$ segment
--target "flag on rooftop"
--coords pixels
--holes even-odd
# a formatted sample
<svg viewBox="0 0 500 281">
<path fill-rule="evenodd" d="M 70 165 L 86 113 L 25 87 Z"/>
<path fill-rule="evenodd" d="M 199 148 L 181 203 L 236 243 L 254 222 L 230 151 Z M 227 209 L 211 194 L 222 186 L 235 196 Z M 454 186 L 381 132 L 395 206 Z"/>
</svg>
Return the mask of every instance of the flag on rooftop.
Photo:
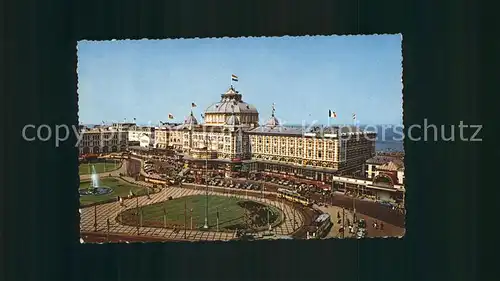
<svg viewBox="0 0 500 281">
<path fill-rule="evenodd" d="M 329 114 L 328 112 L 329 116 L 329 118 L 336 118 L 337 116 L 336 112 L 335 112 L 331 110 L 329 110 Z"/>
<path fill-rule="evenodd" d="M 197 105 L 193 102 L 191 105 L 191 107 L 196 107 Z"/>
<path fill-rule="evenodd" d="M 231 77 L 232 81 L 238 81 L 238 76 L 237 76 L 233 74 L 232 75 Z"/>
<path fill-rule="evenodd" d="M 174 115 L 170 113 L 168 115 L 169 120 L 170 119 L 174 119 Z"/>
</svg>

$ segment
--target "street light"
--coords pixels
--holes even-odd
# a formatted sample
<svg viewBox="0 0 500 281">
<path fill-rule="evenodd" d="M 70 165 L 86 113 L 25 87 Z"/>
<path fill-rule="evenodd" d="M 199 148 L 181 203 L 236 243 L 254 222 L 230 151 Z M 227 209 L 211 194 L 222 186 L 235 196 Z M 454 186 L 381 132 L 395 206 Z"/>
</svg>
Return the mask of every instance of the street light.
<svg viewBox="0 0 500 281">
<path fill-rule="evenodd" d="M 95 205 L 94 208 L 94 232 L 97 232 L 97 225 L 98 227 L 97 220 L 97 205 Z"/>
<path fill-rule="evenodd" d="M 206 180 L 205 182 L 206 186 L 206 203 L 205 214 L 204 229 L 208 229 L 208 158 L 206 158 L 205 168 Z"/>
</svg>

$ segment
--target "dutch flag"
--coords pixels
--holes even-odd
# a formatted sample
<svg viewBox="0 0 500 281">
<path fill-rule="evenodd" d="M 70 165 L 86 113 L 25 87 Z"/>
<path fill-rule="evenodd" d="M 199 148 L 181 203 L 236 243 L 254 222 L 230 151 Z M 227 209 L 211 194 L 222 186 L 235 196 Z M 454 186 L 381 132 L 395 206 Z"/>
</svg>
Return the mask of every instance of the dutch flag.
<svg viewBox="0 0 500 281">
<path fill-rule="evenodd" d="M 238 77 L 235 75 L 233 73 L 231 77 L 232 81 L 238 81 Z"/>
</svg>

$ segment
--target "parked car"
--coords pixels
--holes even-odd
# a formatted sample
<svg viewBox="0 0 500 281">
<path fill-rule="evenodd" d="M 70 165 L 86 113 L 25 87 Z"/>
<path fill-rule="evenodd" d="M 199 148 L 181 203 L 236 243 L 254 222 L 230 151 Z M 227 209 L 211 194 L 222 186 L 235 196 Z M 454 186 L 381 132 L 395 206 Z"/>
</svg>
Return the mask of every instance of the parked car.
<svg viewBox="0 0 500 281">
<path fill-rule="evenodd" d="M 365 238 L 367 234 L 367 232 L 365 228 L 359 228 L 357 233 L 356 234 L 356 238 L 361 239 L 361 238 Z"/>
<path fill-rule="evenodd" d="M 358 222 L 358 228 L 363 229 L 367 228 L 366 227 L 366 221 L 364 219 L 360 219 Z"/>
</svg>

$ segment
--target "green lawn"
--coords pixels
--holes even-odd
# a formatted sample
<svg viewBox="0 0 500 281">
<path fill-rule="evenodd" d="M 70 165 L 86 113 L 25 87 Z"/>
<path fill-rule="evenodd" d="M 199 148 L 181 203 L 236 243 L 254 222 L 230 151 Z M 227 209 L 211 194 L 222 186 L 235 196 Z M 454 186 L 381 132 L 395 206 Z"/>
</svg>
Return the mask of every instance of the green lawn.
<svg viewBox="0 0 500 281">
<path fill-rule="evenodd" d="M 216 230 L 217 218 L 217 209 L 219 212 L 219 231 L 232 231 L 247 228 L 245 213 L 254 213 L 254 220 L 259 222 L 252 227 L 258 230 L 267 228 L 267 215 L 266 206 L 259 202 L 245 200 L 232 197 L 220 196 L 208 196 L 208 224 L 210 230 Z M 167 216 L 167 227 L 184 227 L 185 219 L 184 213 L 185 205 L 187 214 L 186 219 L 187 229 L 191 228 L 191 213 L 193 220 L 193 229 L 200 229 L 204 225 L 205 213 L 205 205 L 206 199 L 205 195 L 195 195 L 175 199 L 142 207 L 142 226 L 164 227 L 164 209 L 166 210 Z M 136 209 L 129 209 L 119 216 L 124 224 L 135 225 L 141 220 L 137 216 Z M 272 226 L 280 223 L 283 217 L 281 211 L 274 207 L 268 206 L 271 210 L 270 215 L 270 221 Z M 250 211 L 244 207 L 250 204 L 254 208 Z"/>
<path fill-rule="evenodd" d="M 89 164 L 83 163 L 79 165 L 79 173 L 80 175 L 91 174 L 91 168 L 92 164 L 94 166 L 97 173 L 103 173 L 112 171 L 118 169 L 120 166 L 120 162 L 115 160 L 107 160 L 106 162 L 92 163 Z"/>
<path fill-rule="evenodd" d="M 117 178 L 107 177 L 109 178 L 100 178 L 100 185 L 112 188 L 113 192 L 103 195 L 88 195 L 80 196 L 80 204 L 83 206 L 93 203 L 104 201 L 119 196 L 124 198 L 129 195 L 131 189 L 135 195 L 144 195 L 147 193 L 146 188 L 135 185 L 129 183 Z M 84 189 L 89 188 L 90 181 L 81 181 L 80 184 L 80 189 Z"/>
</svg>

